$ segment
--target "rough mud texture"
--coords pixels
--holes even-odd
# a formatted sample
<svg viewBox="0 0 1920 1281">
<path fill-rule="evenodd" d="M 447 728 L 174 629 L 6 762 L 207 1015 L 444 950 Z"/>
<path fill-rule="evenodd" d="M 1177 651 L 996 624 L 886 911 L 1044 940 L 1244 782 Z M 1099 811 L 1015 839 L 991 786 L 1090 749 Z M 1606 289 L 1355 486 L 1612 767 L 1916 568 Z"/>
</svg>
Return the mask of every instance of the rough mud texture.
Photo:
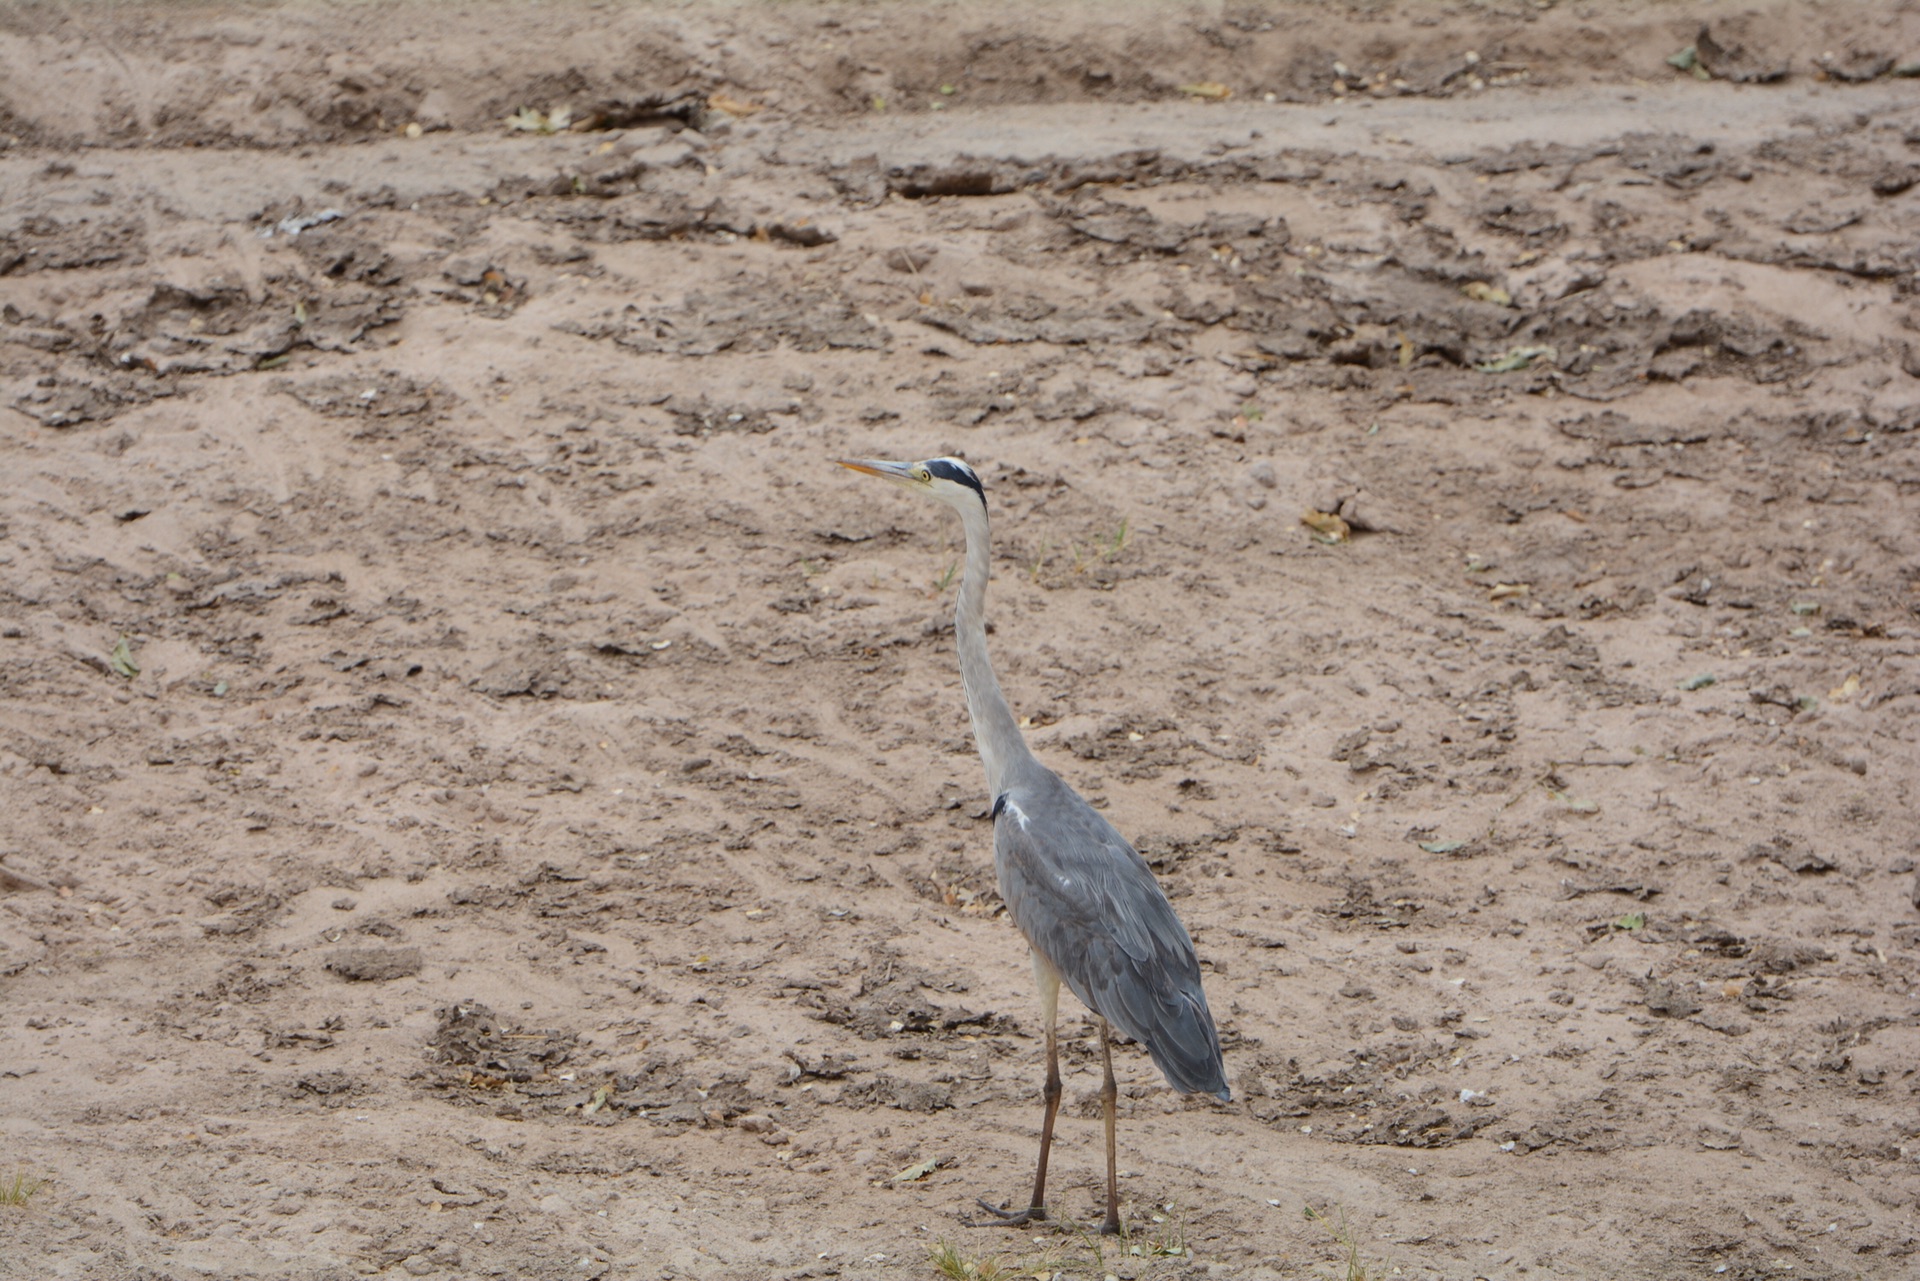
<svg viewBox="0 0 1920 1281">
<path fill-rule="evenodd" d="M 1920 196 L 1920 9 L 1278 4 L 1048 11 L 968 3 L 928 7 L 270 7 L 11 6 L 0 17 L 0 842 L 0 1174 L 48 1181 L 23 1207 L 0 1206 L 0 1276 L 35 1277 L 925 1277 L 932 1242 L 1072 1276 L 1290 1278 L 1332 1273 L 1343 1249 L 1302 1207 L 1343 1214 L 1370 1277 L 1895 1278 L 1920 1270 L 1920 518 Z M 994 894 L 985 798 L 950 647 L 956 524 L 829 459 L 951 453 L 981 467 L 997 523 L 992 646 L 1037 750 L 1137 840 L 1195 934 L 1227 1048 L 1232 1104 L 1172 1096 L 1137 1049 L 1121 1051 L 1124 1243 L 966 1229 L 973 1200 L 1023 1197 L 1037 1133 L 1041 1048 L 1025 952 Z M 1099 1197 L 1098 1050 L 1073 1006 L 1054 1206 L 1084 1221 Z"/>
</svg>

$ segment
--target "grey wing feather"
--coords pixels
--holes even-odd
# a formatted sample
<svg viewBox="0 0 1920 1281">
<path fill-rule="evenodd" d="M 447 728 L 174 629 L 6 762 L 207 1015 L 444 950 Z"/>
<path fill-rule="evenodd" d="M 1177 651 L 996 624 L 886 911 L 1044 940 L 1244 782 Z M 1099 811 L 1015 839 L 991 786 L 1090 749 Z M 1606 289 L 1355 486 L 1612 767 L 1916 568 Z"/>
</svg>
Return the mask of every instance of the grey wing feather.
<svg viewBox="0 0 1920 1281">
<path fill-rule="evenodd" d="M 1001 889 L 1015 923 L 1080 1000 L 1128 1036 L 1142 1043 L 1174 1089 L 1230 1098 L 1217 1032 L 1207 1005 L 1193 943 L 1145 861 L 1105 819 L 1051 772 L 1041 770 L 1009 787 L 995 804 L 995 857 Z"/>
</svg>

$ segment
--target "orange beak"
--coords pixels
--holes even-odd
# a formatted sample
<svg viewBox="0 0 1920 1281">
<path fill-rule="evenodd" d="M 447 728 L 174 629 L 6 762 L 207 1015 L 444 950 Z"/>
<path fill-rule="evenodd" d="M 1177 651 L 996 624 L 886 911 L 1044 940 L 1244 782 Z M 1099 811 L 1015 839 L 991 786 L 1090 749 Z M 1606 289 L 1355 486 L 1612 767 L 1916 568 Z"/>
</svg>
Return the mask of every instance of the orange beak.
<svg viewBox="0 0 1920 1281">
<path fill-rule="evenodd" d="M 914 483 L 911 463 L 869 459 L 871 460 L 835 460 L 839 465 L 858 472 L 900 482 Z"/>
</svg>

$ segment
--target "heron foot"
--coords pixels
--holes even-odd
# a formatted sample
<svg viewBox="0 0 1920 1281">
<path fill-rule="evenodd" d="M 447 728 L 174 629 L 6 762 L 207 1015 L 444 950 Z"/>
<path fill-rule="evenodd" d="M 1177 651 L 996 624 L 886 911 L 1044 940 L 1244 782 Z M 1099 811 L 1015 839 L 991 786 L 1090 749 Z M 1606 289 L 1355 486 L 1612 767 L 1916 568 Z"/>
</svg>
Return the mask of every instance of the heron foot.
<svg viewBox="0 0 1920 1281">
<path fill-rule="evenodd" d="M 1017 1228 L 1048 1221 L 1048 1215 L 1044 1206 L 1033 1206 L 1017 1211 L 1000 1209 L 978 1198 L 977 1204 L 994 1217 L 989 1220 L 963 1220 L 964 1226 L 977 1226 Z"/>
</svg>

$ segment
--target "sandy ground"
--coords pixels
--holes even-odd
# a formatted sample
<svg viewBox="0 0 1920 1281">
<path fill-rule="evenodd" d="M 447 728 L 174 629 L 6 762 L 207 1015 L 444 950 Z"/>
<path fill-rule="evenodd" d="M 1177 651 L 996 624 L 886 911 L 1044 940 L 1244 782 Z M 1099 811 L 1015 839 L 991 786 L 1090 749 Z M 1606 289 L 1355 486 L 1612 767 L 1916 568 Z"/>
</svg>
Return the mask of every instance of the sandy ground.
<svg viewBox="0 0 1920 1281">
<path fill-rule="evenodd" d="M 1920 81 L 1920 7 L 1469 5 L 651 7 L 577 3 L 530 7 L 12 5 L 0 27 L 0 1181 L 44 1185 L 0 1214 L 0 1276 L 17 1277 L 931 1277 L 930 1245 L 1033 1277 L 1347 1277 L 1341 1220 L 1367 1278 L 1907 1278 L 1920 1269 L 1920 747 Z M 948 618 L 958 525 L 828 460 L 954 453 L 981 469 L 998 526 L 992 647 L 1036 750 L 1137 841 L 1197 938 L 1236 1096 L 1230 1106 L 1172 1095 L 1137 1048 L 1121 1051 L 1125 1240 L 967 1228 L 974 1197 L 1017 1202 L 1031 1178 L 1042 1054 L 1025 950 L 1000 908 Z M 1098 1051 L 1073 1005 L 1055 1208 L 1090 1220 L 1099 1199 Z M 1340 514 L 1351 537 L 1321 542 L 1305 513 Z M 1664 62 L 1690 44 L 1711 80 Z"/>
</svg>

